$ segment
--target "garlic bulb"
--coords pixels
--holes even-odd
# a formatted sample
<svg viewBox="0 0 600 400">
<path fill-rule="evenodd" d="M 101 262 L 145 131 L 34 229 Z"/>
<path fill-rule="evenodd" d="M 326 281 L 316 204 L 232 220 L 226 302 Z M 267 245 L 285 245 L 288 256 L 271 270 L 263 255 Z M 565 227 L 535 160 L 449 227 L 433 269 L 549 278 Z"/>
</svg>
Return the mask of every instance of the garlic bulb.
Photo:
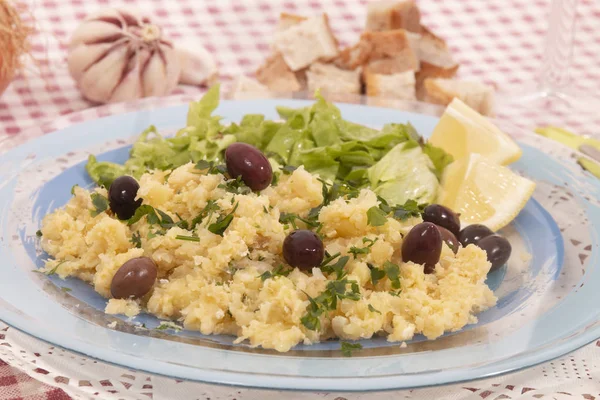
<svg viewBox="0 0 600 400">
<path fill-rule="evenodd" d="M 218 70 L 217 65 L 212 56 L 205 48 L 197 44 L 193 46 L 194 50 L 192 51 L 192 46 L 182 47 L 178 44 L 177 52 L 178 52 L 181 68 L 181 73 L 179 82 L 183 84 L 202 86 L 207 85 L 212 85 L 218 78 Z"/>
<path fill-rule="evenodd" d="M 179 58 L 171 42 L 163 38 L 159 27 L 155 25 L 146 17 L 139 16 L 132 12 L 119 9 L 106 9 L 86 19 L 74 32 L 69 47 L 68 64 L 69 70 L 85 97 L 95 102 L 103 103 L 125 101 L 151 96 L 162 96 L 172 91 L 178 83 L 181 71 Z"/>
</svg>

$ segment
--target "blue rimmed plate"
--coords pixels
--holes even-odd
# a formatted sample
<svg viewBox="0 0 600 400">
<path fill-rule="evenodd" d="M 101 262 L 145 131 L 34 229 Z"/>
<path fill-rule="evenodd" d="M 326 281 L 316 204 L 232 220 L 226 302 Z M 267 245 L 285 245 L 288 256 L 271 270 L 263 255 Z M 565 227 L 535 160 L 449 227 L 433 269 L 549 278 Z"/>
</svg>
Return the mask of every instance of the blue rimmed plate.
<svg viewBox="0 0 600 400">
<path fill-rule="evenodd" d="M 0 227 L 3 239 L 0 245 L 2 279 L 0 283 L 0 319 L 17 328 L 60 346 L 124 366 L 175 377 L 219 383 L 282 389 L 319 390 L 370 390 L 416 387 L 475 379 L 519 369 L 562 355 L 600 337 L 600 294 L 594 289 L 600 282 L 598 263 L 598 238 L 600 185 L 588 177 L 570 159 L 569 150 L 502 126 L 505 131 L 516 135 L 525 152 L 522 159 L 511 167 L 538 183 L 534 197 L 517 218 L 504 232 L 513 245 L 513 255 L 508 266 L 490 275 L 487 281 L 499 298 L 497 306 L 480 314 L 478 323 L 430 342 L 418 336 L 404 348 L 380 338 L 362 341 L 364 348 L 352 358 L 341 358 L 338 342 L 327 342 L 312 346 L 298 346 L 286 354 L 234 344 L 231 336 L 204 336 L 196 332 L 168 332 L 153 330 L 159 323 L 153 316 L 142 315 L 131 321 L 102 313 L 105 302 L 91 287 L 75 279 L 62 280 L 32 272 L 41 265 L 42 255 L 37 247 L 35 233 L 44 214 L 68 202 L 72 185 L 91 186 L 84 167 L 88 153 L 99 154 L 99 159 L 123 162 L 127 157 L 129 143 L 151 123 L 163 130 L 178 128 L 184 123 L 187 105 L 118 115 L 78 124 L 32 141 L 3 155 L 0 159 Z M 340 103 L 343 116 L 352 121 L 372 126 L 393 122 L 411 122 L 421 134 L 428 137 L 438 118 L 417 113 Z M 275 105 L 298 107 L 309 103 L 301 100 L 264 99 L 243 101 L 224 101 L 216 112 L 231 121 L 238 121 L 246 113 L 261 113 L 276 119 Z M 149 329 L 138 328 L 141 322 Z"/>
</svg>

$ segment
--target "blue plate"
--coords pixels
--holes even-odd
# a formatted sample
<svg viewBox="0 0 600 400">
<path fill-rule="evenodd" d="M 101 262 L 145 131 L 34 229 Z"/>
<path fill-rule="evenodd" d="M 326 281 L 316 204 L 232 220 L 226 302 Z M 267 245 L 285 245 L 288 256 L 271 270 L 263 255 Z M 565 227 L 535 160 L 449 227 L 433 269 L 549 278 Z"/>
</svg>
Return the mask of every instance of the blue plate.
<svg viewBox="0 0 600 400">
<path fill-rule="evenodd" d="M 162 130 L 177 128 L 184 124 L 187 105 L 118 115 L 76 125 L 32 141 L 3 155 L 0 161 L 0 227 L 3 239 L 0 245 L 3 278 L 0 282 L 0 318 L 13 326 L 57 345 L 117 364 L 175 377 L 227 384 L 283 389 L 316 390 L 372 390 L 416 387 L 475 379 L 519 369 L 560 356 L 600 337 L 599 293 L 594 289 L 600 282 L 597 264 L 600 215 L 597 201 L 600 185 L 585 175 L 570 159 L 570 151 L 543 140 L 540 148 L 540 140 L 501 125 L 504 130 L 517 136 L 525 154 L 511 167 L 538 183 L 534 196 L 511 225 L 503 231 L 513 245 L 513 255 L 507 266 L 489 275 L 488 283 L 499 298 L 498 305 L 478 315 L 479 322 L 432 341 L 417 336 L 404 348 L 380 338 L 362 341 L 363 349 L 351 358 L 341 358 L 338 341 L 326 342 L 311 346 L 299 346 L 284 354 L 233 343 L 230 336 L 205 336 L 192 331 L 170 332 L 153 330 L 160 322 L 151 315 L 140 315 L 132 321 L 103 314 L 105 300 L 89 286 L 76 279 L 63 280 L 34 273 L 46 257 L 38 248 L 35 234 L 42 216 L 68 202 L 72 185 L 93 186 L 84 169 L 87 154 L 94 153 L 101 160 L 124 162 L 128 155 L 128 143 L 151 123 Z M 339 104 L 343 116 L 352 121 L 372 126 L 393 122 L 411 122 L 423 136 L 428 136 L 437 122 L 435 117 L 403 111 L 346 104 Z M 261 113 L 272 119 L 276 119 L 275 105 L 305 106 L 307 101 L 272 99 L 244 101 L 223 101 L 216 113 L 231 121 L 239 121 L 246 113 Z M 139 328 L 142 322 L 148 329 Z"/>
</svg>

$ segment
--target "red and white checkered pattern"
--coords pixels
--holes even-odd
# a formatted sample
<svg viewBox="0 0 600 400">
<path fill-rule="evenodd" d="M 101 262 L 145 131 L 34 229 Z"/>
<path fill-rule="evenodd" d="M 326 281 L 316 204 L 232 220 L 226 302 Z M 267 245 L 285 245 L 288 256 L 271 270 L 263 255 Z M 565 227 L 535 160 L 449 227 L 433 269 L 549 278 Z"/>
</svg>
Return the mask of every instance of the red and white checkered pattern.
<svg viewBox="0 0 600 400">
<path fill-rule="evenodd" d="M 165 33 L 177 43 L 192 46 L 199 42 L 213 53 L 220 66 L 221 77 L 225 80 L 240 74 L 253 72 L 269 53 L 269 46 L 278 15 L 282 11 L 307 15 L 327 11 L 336 35 L 343 45 L 355 42 L 364 25 L 367 0 L 285 1 L 251 0 L 247 1 L 151 0 L 27 0 L 40 33 L 34 40 L 33 56 L 39 65 L 28 67 L 23 77 L 18 77 L 0 99 L 0 128 L 7 134 L 17 134 L 40 121 L 94 106 L 80 95 L 66 68 L 65 58 L 69 35 L 84 16 L 102 7 L 125 6 L 141 9 L 162 26 Z M 499 90 L 520 93 L 520 86 L 533 83 L 540 70 L 549 0 L 420 0 L 424 24 L 447 39 L 460 65 L 460 77 L 482 80 L 496 85 Z M 578 9 L 579 21 L 577 30 L 574 67 L 572 73 L 575 84 L 594 94 L 600 90 L 600 2 L 592 0 L 581 0 Z M 533 123 L 560 123 L 581 132 L 594 133 L 600 124 L 598 115 L 565 115 L 566 111 L 536 113 L 526 109 L 498 113 L 515 123 L 531 127 Z M 181 86 L 173 94 L 187 93 L 200 95 L 202 89 Z"/>
<path fill-rule="evenodd" d="M 17 78 L 0 98 L 0 132 L 11 136 L 21 134 L 30 127 L 43 125 L 61 115 L 95 106 L 82 98 L 67 70 L 65 59 L 69 36 L 83 17 L 102 7 L 131 7 L 140 9 L 151 16 L 177 44 L 192 46 L 198 43 L 206 47 L 215 57 L 220 67 L 221 79 L 226 80 L 240 74 L 251 74 L 270 52 L 269 47 L 278 15 L 282 11 L 307 15 L 323 12 L 328 13 L 334 31 L 342 45 L 353 44 L 364 27 L 367 0 L 244 0 L 176 0 L 24 0 L 30 9 L 39 33 L 34 39 L 32 53 L 35 63 L 29 63 L 23 75 Z M 518 93 L 518 88 L 534 83 L 540 71 L 549 0 L 417 0 L 422 10 L 424 24 L 446 39 L 461 65 L 459 76 L 492 83 L 502 91 Z M 593 94 L 600 92 L 600 1 L 579 0 L 574 66 L 571 72 L 575 85 Z M 539 112 L 524 108 L 520 110 L 500 110 L 499 116 L 526 127 L 552 123 L 570 127 L 582 133 L 600 134 L 600 112 L 568 114 L 561 110 Z M 60 390 L 41 384 L 0 361 L 0 399 L 65 399 L 70 398 Z M 173 94 L 199 96 L 203 89 L 180 86 Z M 100 115 L 122 107 L 118 105 L 90 110 L 85 113 Z"/>
<path fill-rule="evenodd" d="M 25 374 L 11 367 L 0 359 L 0 400 L 68 400 L 72 398 L 59 388 L 54 388 L 44 384 Z"/>
</svg>

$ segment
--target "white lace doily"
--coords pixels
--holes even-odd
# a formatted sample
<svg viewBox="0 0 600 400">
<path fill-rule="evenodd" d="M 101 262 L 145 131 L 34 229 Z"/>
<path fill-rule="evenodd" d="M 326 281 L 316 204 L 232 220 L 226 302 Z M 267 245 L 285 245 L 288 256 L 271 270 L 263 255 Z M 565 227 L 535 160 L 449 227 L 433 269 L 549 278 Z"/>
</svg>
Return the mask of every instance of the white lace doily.
<svg viewBox="0 0 600 400">
<path fill-rule="evenodd" d="M 314 399 L 331 400 L 382 400 L 386 399 L 491 400 L 513 399 L 524 400 L 542 399 L 567 400 L 595 400 L 600 398 L 600 341 L 585 347 L 567 356 L 524 371 L 489 379 L 426 389 L 360 393 L 295 392 L 251 389 L 184 381 L 130 370 L 94 360 L 48 344 L 0 323 L 0 358 L 44 383 L 61 388 L 75 399 L 130 400 L 284 400 Z"/>
</svg>

